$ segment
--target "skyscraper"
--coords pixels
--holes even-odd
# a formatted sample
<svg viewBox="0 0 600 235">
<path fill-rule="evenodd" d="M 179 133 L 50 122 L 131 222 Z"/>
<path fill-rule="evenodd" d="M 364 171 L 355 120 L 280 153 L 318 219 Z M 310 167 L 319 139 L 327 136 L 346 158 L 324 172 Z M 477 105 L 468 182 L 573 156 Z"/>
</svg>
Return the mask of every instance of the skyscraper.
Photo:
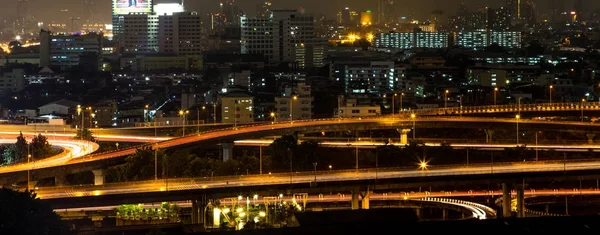
<svg viewBox="0 0 600 235">
<path fill-rule="evenodd" d="M 509 12 L 509 9 L 502 7 L 497 9 L 489 8 L 488 7 L 487 16 L 487 24 L 488 22 L 487 28 L 488 30 L 499 31 L 506 31 L 510 29 L 511 23 L 511 16 Z"/>
<path fill-rule="evenodd" d="M 506 0 L 506 6 L 508 10 L 512 20 L 516 20 L 521 19 L 521 9 L 522 5 L 521 4 L 522 0 Z"/>
</svg>

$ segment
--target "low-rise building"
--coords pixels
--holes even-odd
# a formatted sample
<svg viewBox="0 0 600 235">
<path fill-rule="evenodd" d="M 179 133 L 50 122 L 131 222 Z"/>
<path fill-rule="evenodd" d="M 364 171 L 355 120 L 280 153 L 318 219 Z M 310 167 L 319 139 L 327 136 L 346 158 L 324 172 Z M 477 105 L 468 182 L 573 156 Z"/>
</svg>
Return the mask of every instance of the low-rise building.
<svg viewBox="0 0 600 235">
<path fill-rule="evenodd" d="M 0 73 L 0 95 L 10 92 L 17 92 L 23 90 L 25 85 L 24 73 L 25 73 L 23 69 L 14 69 L 10 70 L 4 71 Z"/>
<path fill-rule="evenodd" d="M 38 110 L 40 115 L 50 115 L 67 116 L 73 113 L 78 104 L 77 102 L 65 99 L 60 99 L 62 100 L 55 101 L 39 107 Z"/>
<path fill-rule="evenodd" d="M 254 97 L 245 93 L 228 93 L 221 95 L 220 99 L 221 107 L 221 111 L 222 123 L 240 124 L 245 123 L 249 123 L 254 122 Z"/>
</svg>

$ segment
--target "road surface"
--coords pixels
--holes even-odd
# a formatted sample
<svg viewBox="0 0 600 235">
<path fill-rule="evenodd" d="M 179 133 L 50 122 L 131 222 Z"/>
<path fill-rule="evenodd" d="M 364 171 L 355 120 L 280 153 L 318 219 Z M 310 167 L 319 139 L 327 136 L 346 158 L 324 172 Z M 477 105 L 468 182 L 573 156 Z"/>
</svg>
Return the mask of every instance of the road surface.
<svg viewBox="0 0 600 235">
<path fill-rule="evenodd" d="M 291 174 L 273 174 L 207 178 L 197 178 L 130 182 L 109 184 L 94 186 L 48 187 L 37 190 L 38 196 L 43 199 L 79 197 L 86 196 L 112 195 L 167 191 L 173 191 L 218 188 L 235 188 L 241 186 L 263 186 L 314 182 L 316 177 L 317 182 L 331 182 L 365 180 L 421 177 L 466 175 L 475 177 L 481 175 L 486 175 L 496 173 L 554 172 L 577 170 L 595 170 L 600 169 L 600 161 L 558 161 L 556 162 L 503 163 L 493 164 L 481 164 L 466 166 L 432 166 L 425 169 L 410 168 L 380 169 L 370 169 L 357 171 L 333 171 L 315 172 L 306 172 Z"/>
</svg>

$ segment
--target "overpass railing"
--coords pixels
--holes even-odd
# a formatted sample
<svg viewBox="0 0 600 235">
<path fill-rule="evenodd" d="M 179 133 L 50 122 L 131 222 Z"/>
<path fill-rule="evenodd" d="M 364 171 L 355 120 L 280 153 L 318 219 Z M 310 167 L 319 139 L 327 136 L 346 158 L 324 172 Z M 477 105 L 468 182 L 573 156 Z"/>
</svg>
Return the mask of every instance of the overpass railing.
<svg viewBox="0 0 600 235">
<path fill-rule="evenodd" d="M 442 108 L 420 109 L 401 111 L 401 114 L 409 115 L 413 113 L 418 114 L 438 115 L 455 114 L 472 114 L 495 113 L 518 112 L 560 111 L 565 111 L 596 110 L 596 111 L 600 110 L 600 102 L 559 102 L 557 103 L 545 103 L 523 104 L 492 105 L 482 106 L 470 106 L 456 107 Z"/>
</svg>

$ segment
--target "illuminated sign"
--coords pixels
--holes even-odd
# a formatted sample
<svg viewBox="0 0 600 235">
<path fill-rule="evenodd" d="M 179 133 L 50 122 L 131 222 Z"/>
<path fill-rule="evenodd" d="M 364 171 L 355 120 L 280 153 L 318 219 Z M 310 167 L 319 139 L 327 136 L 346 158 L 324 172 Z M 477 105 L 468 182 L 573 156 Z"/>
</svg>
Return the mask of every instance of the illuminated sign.
<svg viewBox="0 0 600 235">
<path fill-rule="evenodd" d="M 116 15 L 125 15 L 131 13 L 151 13 L 152 11 L 152 0 L 112 0 L 113 2 L 113 14 Z"/>
</svg>

